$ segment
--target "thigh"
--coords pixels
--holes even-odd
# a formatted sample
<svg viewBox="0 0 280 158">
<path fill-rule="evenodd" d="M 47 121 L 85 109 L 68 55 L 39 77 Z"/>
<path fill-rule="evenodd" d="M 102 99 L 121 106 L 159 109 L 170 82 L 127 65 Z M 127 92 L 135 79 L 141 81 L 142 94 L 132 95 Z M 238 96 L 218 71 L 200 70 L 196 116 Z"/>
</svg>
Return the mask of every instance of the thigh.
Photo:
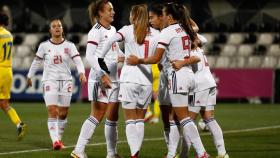
<svg viewBox="0 0 280 158">
<path fill-rule="evenodd" d="M 10 99 L 10 94 L 12 83 L 12 70 L 9 68 L 1 68 L 0 71 L 1 69 L 0 76 L 1 80 L 0 85 L 0 99 Z"/>
<path fill-rule="evenodd" d="M 43 94 L 46 106 L 53 105 L 58 105 L 59 103 L 59 82 L 57 81 L 44 81 L 43 84 Z"/>
</svg>

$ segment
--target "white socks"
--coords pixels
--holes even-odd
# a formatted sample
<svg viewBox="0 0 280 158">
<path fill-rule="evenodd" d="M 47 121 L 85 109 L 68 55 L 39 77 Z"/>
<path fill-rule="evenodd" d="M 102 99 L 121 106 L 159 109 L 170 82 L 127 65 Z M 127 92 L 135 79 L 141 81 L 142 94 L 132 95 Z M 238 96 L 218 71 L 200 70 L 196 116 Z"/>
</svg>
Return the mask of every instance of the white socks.
<svg viewBox="0 0 280 158">
<path fill-rule="evenodd" d="M 47 123 L 49 132 L 52 142 L 53 143 L 59 140 L 60 140 L 58 134 L 58 123 L 56 118 L 48 118 L 48 122 Z"/>
<path fill-rule="evenodd" d="M 222 131 L 219 125 L 215 119 L 213 118 L 209 118 L 208 120 L 204 120 L 205 124 L 208 126 L 211 133 L 213 137 L 214 143 L 218 152 L 218 155 L 225 155 L 226 153 L 225 146 L 224 142 L 223 135 Z"/>
<path fill-rule="evenodd" d="M 66 124 L 67 124 L 67 119 L 64 120 L 58 119 L 58 139 L 61 140 L 62 140 L 62 138 Z"/>
<path fill-rule="evenodd" d="M 183 129 L 183 135 L 185 140 L 187 141 L 188 137 L 189 138 L 198 156 L 199 157 L 203 156 L 205 152 L 205 149 L 200 138 L 197 128 L 193 121 L 189 117 L 182 119 L 180 122 Z"/>
<path fill-rule="evenodd" d="M 111 121 L 106 119 L 105 124 L 105 135 L 107 147 L 107 155 L 111 156 L 115 156 L 113 155 L 117 154 L 116 147 L 118 139 L 117 122 L 118 121 Z"/>
<path fill-rule="evenodd" d="M 75 150 L 76 151 L 80 153 L 84 152 L 85 148 L 85 146 L 90 140 L 94 132 L 96 127 L 97 127 L 99 123 L 97 119 L 92 116 L 90 116 L 83 124 L 81 128 L 80 134 L 76 145 Z"/>
<path fill-rule="evenodd" d="M 131 154 L 132 156 L 136 154 L 139 150 L 139 141 L 137 129 L 136 125 L 135 120 L 126 120 L 126 135 L 128 143 L 130 148 Z"/>
<path fill-rule="evenodd" d="M 168 151 L 167 158 L 172 158 L 177 155 L 176 154 L 176 153 L 178 145 L 180 138 L 180 134 L 177 124 L 176 125 L 175 121 L 170 121 L 170 129 L 169 138 Z"/>
</svg>

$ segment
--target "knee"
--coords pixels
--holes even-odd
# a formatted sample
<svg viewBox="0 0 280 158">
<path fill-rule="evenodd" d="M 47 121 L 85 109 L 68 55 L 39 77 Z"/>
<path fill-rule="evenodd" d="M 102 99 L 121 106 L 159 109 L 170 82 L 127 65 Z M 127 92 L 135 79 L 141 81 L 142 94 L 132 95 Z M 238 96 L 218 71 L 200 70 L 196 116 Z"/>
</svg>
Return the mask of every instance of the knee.
<svg viewBox="0 0 280 158">
<path fill-rule="evenodd" d="M 56 118 L 58 115 L 58 108 L 56 107 L 48 107 L 48 113 L 49 117 L 54 118 Z"/>
</svg>

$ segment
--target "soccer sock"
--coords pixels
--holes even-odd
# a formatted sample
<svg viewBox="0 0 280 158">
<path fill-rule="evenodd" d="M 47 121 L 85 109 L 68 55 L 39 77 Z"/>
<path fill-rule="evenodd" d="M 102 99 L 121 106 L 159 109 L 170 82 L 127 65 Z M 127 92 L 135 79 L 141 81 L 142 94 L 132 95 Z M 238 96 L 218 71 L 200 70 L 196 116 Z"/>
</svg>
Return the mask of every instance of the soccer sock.
<svg viewBox="0 0 280 158">
<path fill-rule="evenodd" d="M 188 137 L 191 142 L 198 156 L 199 157 L 203 156 L 205 151 L 205 149 L 200 138 L 197 128 L 193 121 L 193 120 L 188 117 L 183 119 L 180 121 L 182 128 L 183 126 L 183 132 L 184 138 L 187 142 Z"/>
<path fill-rule="evenodd" d="M 58 119 L 58 139 L 61 140 L 62 140 L 62 138 L 66 124 L 67 124 L 67 119 L 61 120 L 62 119 Z"/>
<path fill-rule="evenodd" d="M 188 157 L 191 145 L 191 142 L 189 138 L 187 137 L 186 136 L 187 140 L 186 142 L 186 139 L 182 139 L 181 150 L 180 154 L 180 158 L 187 158 Z"/>
<path fill-rule="evenodd" d="M 7 111 L 7 114 L 13 123 L 18 126 L 21 122 L 21 121 L 17 113 L 14 108 L 10 107 L 9 108 Z"/>
<path fill-rule="evenodd" d="M 138 140 L 137 136 L 138 138 L 137 130 L 135 122 L 135 120 L 126 120 L 126 135 L 128 143 L 130 148 L 131 154 L 133 157 L 138 151 L 138 146 L 137 144 Z"/>
<path fill-rule="evenodd" d="M 169 141 L 170 127 L 165 127 L 164 130 L 164 138 L 167 146 L 168 148 Z"/>
<path fill-rule="evenodd" d="M 158 100 L 157 98 L 154 102 L 153 108 L 154 110 L 154 117 L 159 118 L 160 114 L 160 109 Z"/>
<path fill-rule="evenodd" d="M 76 151 L 80 153 L 84 152 L 85 148 L 85 146 L 90 140 L 95 130 L 99 123 L 97 119 L 92 116 L 90 116 L 83 124 L 81 128 L 80 134 L 76 145 L 75 150 Z"/>
<path fill-rule="evenodd" d="M 144 137 L 144 119 L 137 119 L 136 122 L 136 126 L 138 137 L 137 136 L 138 140 L 138 150 L 140 151 Z"/>
<path fill-rule="evenodd" d="M 59 140 L 58 135 L 58 123 L 56 118 L 48 118 L 48 122 L 47 125 L 48 123 L 48 128 L 49 132 L 52 142 L 53 144 L 54 142 Z"/>
<path fill-rule="evenodd" d="M 205 124 L 208 126 L 211 133 L 212 134 L 215 145 L 218 152 L 218 155 L 225 155 L 226 153 L 225 146 L 224 142 L 223 135 L 222 131 L 219 125 L 215 119 L 213 118 L 209 118 L 208 120 L 204 120 Z"/>
<path fill-rule="evenodd" d="M 117 121 L 111 121 L 106 119 L 105 124 L 105 135 L 107 147 L 107 155 L 112 156 L 113 156 L 117 153 L 116 148 L 118 138 L 117 125 Z"/>
<path fill-rule="evenodd" d="M 170 121 L 170 129 L 169 138 L 168 151 L 167 158 L 170 158 L 168 157 L 173 158 L 175 156 L 176 156 L 177 147 L 180 139 L 180 134 L 178 128 L 178 127 L 175 122 L 176 121 Z"/>
</svg>

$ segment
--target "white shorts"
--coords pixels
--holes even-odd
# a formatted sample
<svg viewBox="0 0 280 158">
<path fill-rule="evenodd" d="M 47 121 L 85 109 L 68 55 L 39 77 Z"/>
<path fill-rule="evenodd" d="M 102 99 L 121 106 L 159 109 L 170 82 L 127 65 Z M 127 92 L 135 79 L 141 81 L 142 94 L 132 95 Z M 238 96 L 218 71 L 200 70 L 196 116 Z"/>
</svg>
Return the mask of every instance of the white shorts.
<svg viewBox="0 0 280 158">
<path fill-rule="evenodd" d="M 72 93 L 72 87 L 73 89 L 72 81 L 70 80 L 60 80 L 56 81 L 50 80 L 48 81 L 43 81 L 43 95 L 45 102 L 46 106 L 51 105 L 57 105 L 63 107 L 69 107 L 70 105 Z"/>
<path fill-rule="evenodd" d="M 217 93 L 216 91 L 216 87 L 213 87 L 199 92 L 195 92 L 194 95 L 194 106 L 212 106 L 216 105 L 216 97 Z"/>
<path fill-rule="evenodd" d="M 162 105 L 167 105 L 171 106 L 170 95 L 169 96 L 168 85 L 168 78 L 167 74 L 166 74 L 163 72 L 160 73 L 160 78 L 158 92 L 158 99 L 159 103 L 162 107 Z"/>
<path fill-rule="evenodd" d="M 176 94 L 170 93 L 170 98 L 172 106 L 173 107 L 187 107 L 189 103 L 188 101 L 189 97 L 187 93 L 185 94 Z"/>
<path fill-rule="evenodd" d="M 119 88 L 119 83 L 117 82 L 112 82 L 111 88 L 109 89 L 105 89 L 101 87 L 100 82 L 88 82 L 88 97 L 89 101 L 95 101 L 107 103 L 113 102 L 112 103 L 118 102 L 118 98 Z"/>
<path fill-rule="evenodd" d="M 200 106 L 190 106 L 189 105 L 188 110 L 195 113 L 199 113 L 201 110 L 206 111 L 210 111 L 214 110 L 214 106 L 209 106 L 211 105 L 205 107 L 204 105 L 204 107 Z"/>
<path fill-rule="evenodd" d="M 135 108 L 147 109 L 147 108 L 151 101 L 152 95 L 152 85 L 149 86 L 132 83 L 121 83 L 120 85 L 120 89 L 118 98 L 122 103 L 126 102 L 127 103 L 133 103 L 131 104 L 122 104 L 122 107 L 125 109 L 137 109 Z M 127 105 L 129 106 L 126 106 Z"/>
<path fill-rule="evenodd" d="M 193 91 L 194 87 L 195 87 L 194 74 L 191 69 L 187 68 L 188 67 L 184 67 L 177 71 L 173 71 L 168 77 L 168 83 L 169 93 L 177 94 L 184 93 L 188 93 L 192 91 Z"/>
</svg>

